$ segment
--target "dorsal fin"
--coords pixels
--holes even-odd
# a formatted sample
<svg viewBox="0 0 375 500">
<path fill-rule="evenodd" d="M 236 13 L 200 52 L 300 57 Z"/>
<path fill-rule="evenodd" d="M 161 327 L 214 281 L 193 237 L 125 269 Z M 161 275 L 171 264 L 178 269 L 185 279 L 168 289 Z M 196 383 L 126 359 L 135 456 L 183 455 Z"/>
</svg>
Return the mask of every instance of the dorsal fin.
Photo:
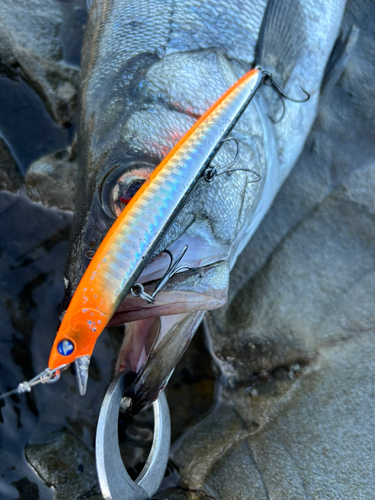
<svg viewBox="0 0 375 500">
<path fill-rule="evenodd" d="M 299 58 L 305 39 L 303 14 L 299 0 L 269 0 L 265 12 L 259 36 L 256 55 L 256 64 L 271 72 L 280 84 L 285 85 L 289 78 Z"/>
</svg>

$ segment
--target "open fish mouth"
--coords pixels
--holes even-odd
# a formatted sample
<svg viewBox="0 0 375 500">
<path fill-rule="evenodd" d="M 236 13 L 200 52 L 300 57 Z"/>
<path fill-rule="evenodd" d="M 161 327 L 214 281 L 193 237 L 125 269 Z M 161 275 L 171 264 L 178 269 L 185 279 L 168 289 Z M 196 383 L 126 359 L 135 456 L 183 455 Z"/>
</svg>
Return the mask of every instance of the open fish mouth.
<svg viewBox="0 0 375 500">
<path fill-rule="evenodd" d="M 122 303 L 110 321 L 108 326 L 114 326 L 135 321 L 161 316 L 166 316 L 185 313 L 215 309 L 223 306 L 227 299 L 229 268 L 225 260 L 217 263 L 180 273 L 171 278 L 166 286 L 156 297 L 154 303 L 149 304 L 141 297 L 135 297 L 129 294 Z M 155 291 L 158 281 L 143 284 L 145 293 L 151 295 Z"/>
<path fill-rule="evenodd" d="M 187 250 L 179 263 L 179 268 L 185 271 L 174 274 L 156 296 L 153 303 L 148 303 L 144 298 L 128 293 L 112 317 L 107 326 L 115 326 L 126 324 L 124 339 L 116 363 L 116 373 L 127 371 L 127 382 L 128 390 L 126 395 L 132 399 L 133 405 L 130 411 L 135 413 L 150 406 L 165 386 L 174 368 L 186 349 L 206 311 L 222 307 L 227 300 L 230 270 L 228 259 L 228 249 L 224 246 L 212 244 L 208 238 L 185 233 L 168 247 L 170 254 L 176 257 L 186 245 Z M 167 252 L 162 252 L 150 264 L 146 266 L 137 281 L 142 284 L 145 293 L 151 297 L 167 270 L 171 260 Z M 81 378 L 77 366 L 77 379 Z"/>
<path fill-rule="evenodd" d="M 127 396 L 132 398 L 133 404 L 131 411 L 135 413 L 149 407 L 165 386 L 174 368 L 187 347 L 206 311 L 221 307 L 226 303 L 230 271 L 228 262 L 224 257 L 225 252 L 206 244 L 205 240 L 198 237 L 190 238 L 185 235 L 174 242 L 169 249 L 174 254 L 187 244 L 189 247 L 181 262 L 181 266 L 189 266 L 189 270 L 174 275 L 155 297 L 155 303 L 149 304 L 142 298 L 128 294 L 110 321 L 109 327 L 126 323 L 124 339 L 116 363 L 116 373 L 127 371 Z M 148 295 L 152 295 L 168 265 L 168 256 L 163 252 L 144 270 L 139 279 Z"/>
<path fill-rule="evenodd" d="M 172 255 L 186 245 L 187 250 L 180 263 L 180 268 L 186 270 L 172 276 L 161 290 L 155 297 L 155 301 L 150 304 L 143 298 L 129 293 L 120 305 L 110 322 L 108 326 L 114 326 L 126 323 L 157 317 L 174 315 L 216 309 L 226 304 L 229 278 L 229 265 L 222 252 L 212 252 L 212 248 L 199 238 L 181 237 L 172 244 L 169 250 Z M 142 272 L 138 281 L 143 287 L 146 294 L 150 296 L 154 293 L 168 267 L 169 257 L 166 253 L 162 253 Z M 200 249 L 199 257 L 194 249 Z"/>
</svg>

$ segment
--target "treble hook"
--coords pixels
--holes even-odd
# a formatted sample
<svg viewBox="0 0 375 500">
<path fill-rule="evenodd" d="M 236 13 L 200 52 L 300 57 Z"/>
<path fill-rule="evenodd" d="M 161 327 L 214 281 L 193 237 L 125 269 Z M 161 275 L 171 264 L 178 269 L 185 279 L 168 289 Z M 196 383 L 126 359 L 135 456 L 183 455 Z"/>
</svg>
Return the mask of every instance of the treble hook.
<svg viewBox="0 0 375 500">
<path fill-rule="evenodd" d="M 173 255 L 167 248 L 161 253 L 166 253 L 170 258 L 170 263 L 166 272 L 160 281 L 154 292 L 150 295 L 145 292 L 142 283 L 135 283 L 130 290 L 131 294 L 135 297 L 140 297 L 145 300 L 146 300 L 149 305 L 155 302 L 155 297 L 165 286 L 170 279 L 176 274 L 181 273 L 183 269 L 186 271 L 191 269 L 191 267 L 184 265 L 177 267 L 184 256 L 188 248 L 188 245 L 185 245 L 179 253 L 175 259 Z"/>
<path fill-rule="evenodd" d="M 244 171 L 249 172 L 255 176 L 254 180 L 249 181 L 249 183 L 253 183 L 261 181 L 261 176 L 256 172 L 250 169 L 242 168 L 230 168 L 237 160 L 239 153 L 239 144 L 238 140 L 234 137 L 230 137 L 222 140 L 221 144 L 225 142 L 234 141 L 236 145 L 236 151 L 235 155 L 233 159 L 230 163 L 223 167 L 216 165 L 210 165 L 204 170 L 203 177 L 206 182 L 213 182 L 214 178 L 221 175 L 226 174 L 230 176 L 232 172 L 237 171 Z M 220 168 L 223 171 L 219 171 Z"/>
<path fill-rule="evenodd" d="M 283 111 L 281 116 L 278 120 L 274 120 L 270 115 L 271 120 L 276 124 L 281 122 L 285 114 L 285 103 L 283 99 L 286 99 L 292 102 L 298 103 L 302 103 L 306 102 L 311 98 L 310 94 L 306 90 L 301 87 L 300 88 L 306 96 L 304 99 L 298 99 L 292 98 L 286 94 L 282 87 L 274 80 L 272 73 L 266 70 L 259 66 L 256 69 L 262 73 L 263 79 L 263 83 L 268 86 L 272 86 L 276 89 L 279 94 L 280 99 L 283 107 Z"/>
</svg>

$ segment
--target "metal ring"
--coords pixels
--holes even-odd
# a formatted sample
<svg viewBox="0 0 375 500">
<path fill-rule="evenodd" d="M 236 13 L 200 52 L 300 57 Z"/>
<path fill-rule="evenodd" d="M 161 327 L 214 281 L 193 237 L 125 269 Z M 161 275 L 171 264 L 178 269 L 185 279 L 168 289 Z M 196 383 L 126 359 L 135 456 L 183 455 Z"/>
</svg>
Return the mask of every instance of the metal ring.
<svg viewBox="0 0 375 500">
<path fill-rule="evenodd" d="M 135 283 L 131 289 L 130 290 L 131 294 L 135 297 L 140 297 L 145 300 L 150 304 L 155 302 L 155 299 L 144 291 L 144 286 L 140 283 Z"/>
<path fill-rule="evenodd" d="M 162 392 L 157 400 L 153 403 L 154 417 L 154 436 L 151 450 L 146 463 L 141 473 L 135 481 L 130 478 L 123 464 L 120 452 L 118 438 L 118 418 L 121 401 L 126 390 L 125 379 L 125 372 L 121 372 L 113 381 L 107 391 L 100 412 L 96 436 L 96 463 L 100 489 L 105 500 L 144 500 L 150 497 L 157 491 L 164 476 L 168 460 L 170 447 L 170 418 L 166 395 Z"/>
<path fill-rule="evenodd" d="M 209 183 L 212 182 L 217 174 L 217 169 L 219 168 L 215 165 L 216 166 L 211 166 L 211 165 L 207 167 L 204 172 L 203 175 L 204 180 Z"/>
</svg>

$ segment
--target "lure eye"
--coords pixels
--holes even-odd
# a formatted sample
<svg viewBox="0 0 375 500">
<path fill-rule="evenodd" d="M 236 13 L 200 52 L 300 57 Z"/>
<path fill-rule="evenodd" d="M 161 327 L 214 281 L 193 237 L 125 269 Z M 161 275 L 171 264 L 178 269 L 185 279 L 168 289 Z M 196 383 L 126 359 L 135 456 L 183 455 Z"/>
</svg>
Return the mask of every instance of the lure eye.
<svg viewBox="0 0 375 500">
<path fill-rule="evenodd" d="M 138 191 L 143 184 L 150 176 L 155 166 L 145 162 L 133 162 L 128 164 L 115 167 L 104 177 L 99 187 L 99 193 L 102 206 L 107 214 L 112 217 L 118 217 L 124 208 Z"/>
<path fill-rule="evenodd" d="M 74 349 L 74 345 L 73 342 L 67 339 L 63 339 L 65 340 L 60 341 L 58 345 L 57 344 L 57 349 L 60 355 L 64 356 L 68 356 L 73 353 Z"/>
</svg>

